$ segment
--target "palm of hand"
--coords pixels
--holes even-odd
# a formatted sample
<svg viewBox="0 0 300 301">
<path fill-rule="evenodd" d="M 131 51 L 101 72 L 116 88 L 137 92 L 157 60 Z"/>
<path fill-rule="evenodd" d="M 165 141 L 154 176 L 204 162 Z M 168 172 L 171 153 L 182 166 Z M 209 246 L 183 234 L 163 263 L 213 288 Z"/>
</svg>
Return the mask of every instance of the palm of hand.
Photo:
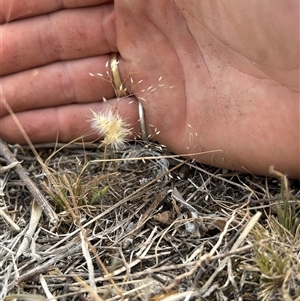
<svg viewBox="0 0 300 301">
<path fill-rule="evenodd" d="M 184 7 L 184 1 L 157 1 L 152 3 L 151 10 L 137 1 L 129 6 L 128 1 L 116 2 L 118 48 L 125 61 L 125 68 L 136 82 L 143 80 L 142 86 L 135 86 L 134 94 L 147 100 L 143 103 L 147 118 L 160 133 L 156 139 L 167 146 L 176 153 L 185 154 L 205 152 L 194 156 L 202 162 L 235 169 L 241 169 L 267 173 L 270 165 L 274 165 L 280 169 L 288 162 L 290 173 L 299 173 L 299 167 L 295 166 L 294 159 L 283 160 L 282 156 L 286 151 L 286 145 L 290 145 L 289 152 L 290 158 L 299 158 L 299 146 L 296 142 L 299 138 L 299 129 L 296 124 L 299 117 L 298 83 L 295 69 L 291 68 L 297 59 L 297 47 L 282 47 L 271 49 L 281 37 L 274 36 L 268 40 L 269 27 L 273 27 L 258 16 L 243 24 L 233 16 L 226 15 L 226 10 L 216 9 L 208 16 L 205 4 L 198 2 L 198 7 L 182 10 L 180 6 Z M 250 22 L 260 22 L 261 32 L 246 32 Z M 293 120 L 295 124 L 289 130 L 288 136 L 285 129 Z M 148 95 L 148 87 L 157 88 Z M 161 78 L 164 86 L 160 87 L 157 80 Z M 277 33 L 286 36 L 286 32 L 281 32 L 279 27 Z M 252 38 L 255 33 L 258 44 Z M 221 14 L 216 17 L 216 10 Z M 232 32 L 235 25 L 237 30 Z"/>
</svg>

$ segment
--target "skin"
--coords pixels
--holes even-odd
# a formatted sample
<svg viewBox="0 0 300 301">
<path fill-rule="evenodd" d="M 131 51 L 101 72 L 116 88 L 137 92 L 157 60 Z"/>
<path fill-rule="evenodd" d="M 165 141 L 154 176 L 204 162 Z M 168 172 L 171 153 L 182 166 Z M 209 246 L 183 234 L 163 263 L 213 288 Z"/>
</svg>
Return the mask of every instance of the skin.
<svg viewBox="0 0 300 301">
<path fill-rule="evenodd" d="M 43 6 L 39 0 L 20 1 L 2 0 L 1 15 L 1 71 L 0 136 L 11 143 L 24 143 L 24 138 L 6 109 L 4 101 L 11 107 L 32 142 L 61 141 L 67 142 L 84 135 L 87 140 L 98 138 L 91 131 L 89 121 L 91 108 L 97 111 L 112 105 L 125 118 L 136 136 L 139 130 L 137 103 L 139 98 L 144 108 L 148 133 L 159 132 L 154 138 L 177 154 L 192 154 L 200 162 L 225 168 L 258 174 L 269 175 L 269 165 L 293 178 L 300 178 L 299 129 L 300 125 L 299 78 L 299 2 L 295 0 L 280 1 L 268 0 L 263 1 L 231 0 L 216 1 L 154 0 L 149 3 L 137 0 L 98 1 L 94 0 L 44 1 Z M 131 97 L 117 100 L 110 82 L 92 76 L 88 73 L 107 73 L 106 63 L 111 52 L 120 52 L 119 70 L 125 87 L 133 93 Z M 104 96 L 108 102 L 102 101 Z"/>
</svg>

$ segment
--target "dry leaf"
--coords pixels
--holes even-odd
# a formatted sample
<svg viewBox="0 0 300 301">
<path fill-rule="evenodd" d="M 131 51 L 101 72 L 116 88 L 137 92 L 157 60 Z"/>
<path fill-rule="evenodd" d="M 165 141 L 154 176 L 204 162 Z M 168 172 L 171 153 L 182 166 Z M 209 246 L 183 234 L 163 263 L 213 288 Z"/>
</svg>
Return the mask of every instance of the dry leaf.
<svg viewBox="0 0 300 301">
<path fill-rule="evenodd" d="M 228 219 L 222 218 L 215 218 L 213 224 L 214 226 L 222 232 L 224 230 L 227 220 Z"/>
<path fill-rule="evenodd" d="M 164 211 L 164 212 L 157 214 L 153 216 L 153 219 L 158 222 L 164 224 L 171 224 L 173 220 L 170 211 Z"/>
</svg>

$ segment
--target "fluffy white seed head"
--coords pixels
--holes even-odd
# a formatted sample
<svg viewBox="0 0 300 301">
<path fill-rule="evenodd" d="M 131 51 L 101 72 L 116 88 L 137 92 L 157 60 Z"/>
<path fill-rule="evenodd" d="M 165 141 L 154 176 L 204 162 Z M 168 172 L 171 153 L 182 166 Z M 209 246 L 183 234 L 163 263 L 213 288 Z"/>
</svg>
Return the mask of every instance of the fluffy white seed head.
<svg viewBox="0 0 300 301">
<path fill-rule="evenodd" d="M 128 125 L 122 118 L 119 114 L 113 112 L 112 108 L 109 108 L 97 113 L 92 110 L 93 117 L 91 119 L 91 125 L 92 129 L 96 131 L 101 137 L 104 137 L 102 142 L 107 145 L 109 145 L 115 150 L 119 150 L 124 148 L 125 142 L 127 137 L 131 135 L 131 131 L 128 126 Z"/>
</svg>

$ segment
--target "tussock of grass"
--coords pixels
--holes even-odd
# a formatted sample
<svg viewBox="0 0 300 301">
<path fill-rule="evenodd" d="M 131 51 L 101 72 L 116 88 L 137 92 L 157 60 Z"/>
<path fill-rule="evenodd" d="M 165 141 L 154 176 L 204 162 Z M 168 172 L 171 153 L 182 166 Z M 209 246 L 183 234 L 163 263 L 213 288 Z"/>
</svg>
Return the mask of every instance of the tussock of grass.
<svg viewBox="0 0 300 301">
<path fill-rule="evenodd" d="M 250 270 L 256 271 L 260 284 L 260 289 L 257 296 L 262 300 L 278 300 L 275 298 L 282 298 L 285 300 L 294 300 L 300 296 L 300 261 L 299 257 L 300 247 L 300 202 L 298 198 L 293 197 L 289 190 L 287 178 L 284 175 L 277 173 L 281 178 L 281 198 L 277 201 L 272 213 L 270 214 L 264 224 L 258 224 L 253 231 L 253 241 L 257 243 L 254 252 L 254 266 Z"/>
<path fill-rule="evenodd" d="M 69 144 L 57 151 L 57 145 L 52 144 L 36 145 L 37 152 L 47 167 L 47 172 L 42 168 L 29 148 L 9 147 L 26 170 L 28 175 L 56 213 L 60 222 L 54 224 L 44 215 L 40 219 L 27 247 L 16 260 L 16 255 L 22 246 L 23 239 L 32 218 L 32 194 L 26 188 L 13 166 L 0 176 L 7 178 L 0 200 L 0 208 L 8 217 L 0 217 L 0 271 L 1 299 L 6 300 L 99 300 L 149 300 L 153 301 L 182 300 L 300 300 L 300 260 L 299 181 L 290 181 L 278 173 L 276 179 L 226 172 L 218 169 L 164 156 L 170 154 L 163 148 L 154 144 L 128 143 L 127 149 L 115 153 L 114 160 L 106 159 L 105 168 L 97 160 L 103 158 L 103 151 L 93 144 Z M 9 167 L 9 162 L 1 158 L 1 164 Z M 22 230 L 18 233 L 12 222 Z"/>
</svg>

